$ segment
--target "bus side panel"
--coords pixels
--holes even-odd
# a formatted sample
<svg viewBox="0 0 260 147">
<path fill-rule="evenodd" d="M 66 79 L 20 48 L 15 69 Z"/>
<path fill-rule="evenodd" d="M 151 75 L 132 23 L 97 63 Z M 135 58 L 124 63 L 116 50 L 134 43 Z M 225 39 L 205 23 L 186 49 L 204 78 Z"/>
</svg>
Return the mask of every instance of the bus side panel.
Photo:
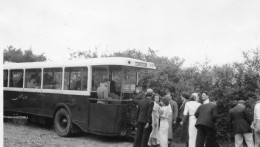
<svg viewBox="0 0 260 147">
<path fill-rule="evenodd" d="M 94 132 L 105 134 L 109 134 L 120 135 L 121 131 L 122 131 L 121 112 L 121 105 L 105 104 L 101 104 L 91 103 L 90 106 L 90 114 L 89 121 L 90 119 L 89 126 L 89 131 Z"/>
<path fill-rule="evenodd" d="M 23 101 L 24 103 L 23 99 L 23 96 L 22 92 L 16 91 L 4 91 L 4 111 L 6 111 L 11 110 L 9 111 L 23 112 L 23 104 L 24 106 Z"/>
<path fill-rule="evenodd" d="M 71 114 L 72 120 L 72 122 L 76 124 L 84 131 L 88 131 L 88 121 L 89 101 L 87 96 L 68 95 L 60 94 L 41 93 L 31 92 L 24 92 L 8 91 L 4 91 L 4 110 L 9 110 L 15 112 L 23 113 L 28 115 L 32 115 L 48 117 L 53 118 L 55 110 L 56 110 L 57 106 L 57 104 L 64 104 L 69 107 L 68 108 Z"/>
<path fill-rule="evenodd" d="M 88 131 L 89 113 L 89 101 L 88 96 L 83 96 L 69 95 L 67 96 L 70 101 L 67 105 L 69 108 L 71 112 L 72 117 L 72 121 L 79 126 L 82 130 L 86 132 Z"/>
</svg>

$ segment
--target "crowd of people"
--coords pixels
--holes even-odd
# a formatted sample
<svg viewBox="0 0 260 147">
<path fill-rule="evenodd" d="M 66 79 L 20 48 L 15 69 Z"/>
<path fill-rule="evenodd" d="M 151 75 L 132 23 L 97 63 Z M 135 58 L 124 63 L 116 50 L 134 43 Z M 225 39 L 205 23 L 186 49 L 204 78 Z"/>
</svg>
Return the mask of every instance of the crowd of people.
<svg viewBox="0 0 260 147">
<path fill-rule="evenodd" d="M 182 102 L 179 107 L 170 90 L 166 88 L 164 91 L 153 91 L 152 89 L 148 88 L 145 93 L 140 87 L 137 87 L 134 99 L 137 109 L 135 117 L 136 127 L 136 134 L 133 146 L 136 147 L 144 147 L 148 146 L 155 147 L 166 147 L 174 145 L 173 141 L 174 137 L 173 135 L 179 126 L 181 126 L 181 134 L 178 134 L 182 142 L 186 144 L 187 147 L 218 147 L 216 136 L 217 129 L 215 125 L 217 120 L 222 115 L 218 114 L 216 101 L 210 98 L 208 92 L 202 92 L 201 99 L 198 93 L 189 94 L 188 92 L 182 92 L 180 97 L 181 97 Z M 243 138 L 248 147 L 260 147 L 260 91 L 257 94 L 257 101 L 254 108 L 254 115 L 252 119 L 250 119 L 245 107 L 245 101 L 239 100 L 235 107 L 228 112 L 229 128 L 233 131 L 235 140 L 235 147 L 243 147 Z"/>
</svg>

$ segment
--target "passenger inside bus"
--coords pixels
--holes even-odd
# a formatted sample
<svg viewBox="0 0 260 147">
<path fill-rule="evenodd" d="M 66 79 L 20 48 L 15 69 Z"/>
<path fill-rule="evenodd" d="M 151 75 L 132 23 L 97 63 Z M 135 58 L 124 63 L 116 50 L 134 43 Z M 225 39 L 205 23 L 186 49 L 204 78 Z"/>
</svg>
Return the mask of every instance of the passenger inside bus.
<svg viewBox="0 0 260 147">
<path fill-rule="evenodd" d="M 97 101 L 97 103 L 102 104 L 106 104 L 108 99 L 112 99 L 108 97 L 109 91 L 109 87 L 108 89 L 109 85 L 109 81 L 108 80 L 104 80 L 104 82 L 102 83 L 100 83 L 100 85 L 97 89 L 97 93 L 98 99 L 99 99 L 101 100 Z"/>
<path fill-rule="evenodd" d="M 76 81 L 75 85 L 74 90 L 81 90 L 81 81 L 79 80 L 77 81 Z"/>
<path fill-rule="evenodd" d="M 115 81 L 112 80 L 112 74 L 110 74 L 109 77 L 110 91 L 110 93 L 112 93 L 116 94 L 116 88 Z"/>
</svg>

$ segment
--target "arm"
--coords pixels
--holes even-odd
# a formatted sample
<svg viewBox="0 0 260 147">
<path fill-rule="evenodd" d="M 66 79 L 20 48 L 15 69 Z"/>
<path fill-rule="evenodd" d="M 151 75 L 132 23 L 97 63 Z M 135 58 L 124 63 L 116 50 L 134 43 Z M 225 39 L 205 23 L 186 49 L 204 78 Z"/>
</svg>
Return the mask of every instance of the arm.
<svg viewBox="0 0 260 147">
<path fill-rule="evenodd" d="M 254 108 L 254 112 L 253 121 L 251 127 L 253 130 L 255 128 L 256 120 L 256 112 L 257 114 L 256 109 L 256 105 Z"/>
<path fill-rule="evenodd" d="M 149 104 L 147 114 L 147 120 L 146 124 L 144 128 L 147 129 L 152 122 L 152 118 L 151 114 L 152 116 L 153 107 L 154 103 L 153 102 Z"/>
<path fill-rule="evenodd" d="M 190 115 L 188 113 L 188 105 L 187 104 L 189 103 L 186 103 L 184 109 L 183 113 L 184 117 L 183 116 L 182 124 L 186 123 L 188 117 L 186 116 Z"/>
<path fill-rule="evenodd" d="M 174 109 L 173 107 L 174 110 L 172 114 L 173 116 L 173 121 L 176 121 L 177 120 L 178 112 L 178 106 L 177 102 L 174 102 Z"/>
<path fill-rule="evenodd" d="M 147 123 L 151 124 L 152 122 L 151 117 L 153 109 L 154 103 L 152 102 L 149 106 L 147 114 L 148 119 L 147 117 Z"/>
<path fill-rule="evenodd" d="M 253 120 L 252 114 L 251 116 L 249 112 L 245 107 L 244 113 L 246 120 L 249 124 L 251 124 Z"/>
<path fill-rule="evenodd" d="M 194 115 L 195 115 L 196 118 L 198 118 L 200 114 L 199 115 L 200 109 L 202 105 L 200 105 L 196 111 Z"/>
<path fill-rule="evenodd" d="M 215 105 L 213 109 L 212 114 L 213 122 L 216 122 L 217 118 L 221 116 L 218 116 L 218 114 L 217 105 Z"/>
<path fill-rule="evenodd" d="M 138 121 L 138 117 L 140 112 L 140 107 L 138 103 L 136 114 L 135 119 L 136 123 Z"/>
<path fill-rule="evenodd" d="M 109 92 L 107 88 L 104 90 L 104 99 L 107 100 L 108 98 L 108 96 Z"/>
</svg>

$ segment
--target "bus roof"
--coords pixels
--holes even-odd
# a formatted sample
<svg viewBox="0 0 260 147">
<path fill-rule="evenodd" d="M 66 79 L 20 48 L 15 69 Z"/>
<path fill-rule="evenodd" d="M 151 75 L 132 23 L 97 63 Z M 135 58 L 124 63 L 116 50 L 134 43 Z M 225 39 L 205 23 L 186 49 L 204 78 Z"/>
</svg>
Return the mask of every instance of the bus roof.
<svg viewBox="0 0 260 147">
<path fill-rule="evenodd" d="M 9 62 L 4 64 L 4 69 L 13 69 L 40 68 L 63 67 L 72 66 L 86 66 L 108 65 L 115 65 L 126 66 L 142 68 L 149 69 L 156 69 L 156 68 L 152 62 L 147 62 L 140 60 L 131 58 L 121 57 L 104 57 L 102 58 L 93 58 L 77 60 L 57 61 L 36 62 L 32 62 L 16 63 L 11 63 Z"/>
</svg>

